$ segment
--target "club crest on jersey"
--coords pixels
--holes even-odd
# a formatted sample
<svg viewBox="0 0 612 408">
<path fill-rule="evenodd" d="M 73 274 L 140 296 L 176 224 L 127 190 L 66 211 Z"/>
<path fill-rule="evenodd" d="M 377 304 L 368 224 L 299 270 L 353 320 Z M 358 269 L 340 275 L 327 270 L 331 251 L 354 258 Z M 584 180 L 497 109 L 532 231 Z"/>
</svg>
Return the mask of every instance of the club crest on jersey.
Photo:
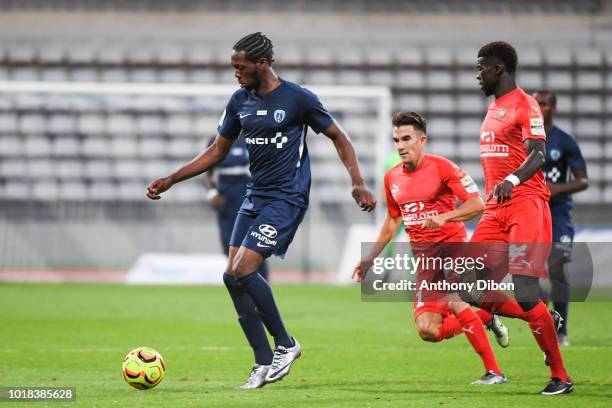
<svg viewBox="0 0 612 408">
<path fill-rule="evenodd" d="M 556 149 L 552 149 L 550 152 L 550 156 L 552 160 L 557 161 L 561 157 L 561 153 L 560 151 Z"/>
<path fill-rule="evenodd" d="M 284 110 L 275 110 L 273 114 L 274 120 L 278 123 L 280 123 L 285 119 L 286 113 Z"/>
<path fill-rule="evenodd" d="M 502 109 L 497 112 L 497 117 L 500 119 L 504 117 L 506 115 L 507 111 L 506 109 Z"/>
<path fill-rule="evenodd" d="M 397 184 L 393 184 L 391 190 L 391 194 L 393 198 L 397 198 L 396 197 L 399 193 L 399 186 Z"/>
</svg>

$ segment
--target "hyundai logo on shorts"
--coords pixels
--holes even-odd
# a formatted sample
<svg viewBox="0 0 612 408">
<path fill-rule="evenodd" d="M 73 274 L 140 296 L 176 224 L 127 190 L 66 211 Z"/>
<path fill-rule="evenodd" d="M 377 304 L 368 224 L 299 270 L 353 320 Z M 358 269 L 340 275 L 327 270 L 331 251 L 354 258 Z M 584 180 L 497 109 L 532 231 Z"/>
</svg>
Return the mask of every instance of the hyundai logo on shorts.
<svg viewBox="0 0 612 408">
<path fill-rule="evenodd" d="M 277 235 L 277 231 L 273 226 L 266 224 L 261 224 L 258 229 L 265 236 L 271 239 L 274 239 Z"/>
</svg>

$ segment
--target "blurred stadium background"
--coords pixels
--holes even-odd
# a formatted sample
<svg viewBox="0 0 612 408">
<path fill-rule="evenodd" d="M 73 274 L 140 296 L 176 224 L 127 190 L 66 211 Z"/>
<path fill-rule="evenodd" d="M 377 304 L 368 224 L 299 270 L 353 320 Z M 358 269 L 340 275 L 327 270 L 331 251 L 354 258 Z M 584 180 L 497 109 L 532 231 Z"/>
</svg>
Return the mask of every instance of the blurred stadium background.
<svg viewBox="0 0 612 408">
<path fill-rule="evenodd" d="M 202 180 L 193 180 L 167 193 L 160 202 L 149 202 L 144 195 L 147 184 L 198 154 L 212 135 L 227 98 L 152 96 L 81 95 L 7 90 L 10 84 L 40 81 L 47 83 L 143 83 L 158 84 L 237 85 L 228 62 L 232 44 L 248 32 L 264 31 L 275 44 L 276 69 L 281 77 L 310 86 L 378 86 L 390 89 L 393 109 L 424 112 L 429 121 L 430 151 L 453 159 L 483 184 L 477 135 L 488 102 L 477 88 L 474 69 L 477 50 L 484 42 L 503 39 L 515 44 L 519 54 L 518 84 L 528 91 L 545 88 L 558 93 L 558 126 L 575 134 L 588 164 L 590 189 L 575 195 L 574 217 L 577 227 L 602 231 L 612 226 L 612 34 L 612 2 L 604 0 L 523 1 L 449 0 L 309 1 L 81 0 L 7 0 L 0 2 L 0 128 L 0 280 L 74 279 L 119 281 L 142 253 L 221 253 L 213 211 L 206 205 Z M 351 200 L 348 178 L 330 142 L 312 134 L 308 137 L 313 173 L 311 209 L 284 263 L 272 260 L 275 280 L 321 281 L 335 273 L 351 224 L 373 224 L 376 216 L 361 213 Z M 377 149 L 390 147 L 376 117 L 378 107 L 363 99 L 322 97 L 354 140 L 368 184 L 376 186 L 383 171 L 377 159 Z"/>
</svg>

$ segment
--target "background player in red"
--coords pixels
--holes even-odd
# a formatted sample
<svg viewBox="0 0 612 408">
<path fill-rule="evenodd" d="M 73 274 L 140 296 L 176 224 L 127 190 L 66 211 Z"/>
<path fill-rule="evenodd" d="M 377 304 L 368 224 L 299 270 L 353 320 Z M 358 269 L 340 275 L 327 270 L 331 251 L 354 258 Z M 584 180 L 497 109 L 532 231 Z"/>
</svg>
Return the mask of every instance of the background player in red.
<svg viewBox="0 0 612 408">
<path fill-rule="evenodd" d="M 552 238 L 550 211 L 548 207 L 549 192 L 541 169 L 545 162 L 546 152 L 546 137 L 543 118 L 537 102 L 516 85 L 515 74 L 518 59 L 515 49 L 508 43 L 499 41 L 487 44 L 479 50 L 477 62 L 477 77 L 481 89 L 486 96 L 494 96 L 495 100 L 489 107 L 481 129 L 480 139 L 481 157 L 486 183 L 486 196 L 485 210 L 472 238 L 472 242 L 497 242 L 508 243 L 512 251 L 512 243 L 550 243 Z M 538 278 L 547 276 L 545 265 L 548 254 L 540 245 L 527 245 L 528 250 L 510 263 L 516 301 L 508 297 L 505 302 L 480 301 L 478 306 L 508 316 L 521 318 L 527 321 L 538 344 L 544 352 L 551 371 L 551 381 L 541 392 L 545 396 L 567 393 L 573 391 L 573 381 L 566 372 L 559 348 L 553 320 L 545 305 L 539 298 Z"/>
<path fill-rule="evenodd" d="M 412 243 L 463 242 L 467 241 L 467 231 L 462 221 L 471 219 L 481 213 L 484 206 L 477 187 L 472 178 L 452 162 L 442 157 L 426 154 L 424 148 L 427 141 L 426 122 L 422 116 L 413 112 L 398 112 L 393 115 L 393 141 L 402 161 L 385 173 L 384 183 L 388 212 L 373 249 L 367 257 L 358 263 L 353 272 L 353 278 L 361 282 L 374 260 L 394 236 L 402 220 Z M 506 382 L 506 378 L 501 372 L 483 326 L 483 320 L 495 332 L 501 345 L 505 348 L 508 344 L 508 332 L 497 317 L 484 310 L 474 312 L 468 304 L 460 300 L 449 302 L 447 293 L 443 297 L 446 301 L 423 301 L 417 292 L 414 303 L 414 317 L 419 334 L 423 340 L 435 342 L 451 338 L 463 332 L 482 359 L 486 370 L 485 375 L 473 384 L 494 384 Z M 429 272 L 422 269 L 418 271 L 418 280 L 430 279 Z M 463 203 L 456 209 L 456 199 Z"/>
</svg>

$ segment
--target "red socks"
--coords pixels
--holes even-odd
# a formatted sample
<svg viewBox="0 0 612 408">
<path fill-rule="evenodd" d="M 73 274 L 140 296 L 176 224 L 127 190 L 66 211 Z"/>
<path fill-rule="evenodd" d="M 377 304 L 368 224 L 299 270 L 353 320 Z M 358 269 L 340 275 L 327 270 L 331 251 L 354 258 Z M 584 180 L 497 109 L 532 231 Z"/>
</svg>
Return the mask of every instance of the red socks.
<svg viewBox="0 0 612 408">
<path fill-rule="evenodd" d="M 493 371 L 498 374 L 502 374 L 498 365 L 483 325 L 482 318 L 486 318 L 490 321 L 492 315 L 485 311 L 474 312 L 471 308 L 467 308 L 456 316 L 450 316 L 444 319 L 439 331 L 438 340 L 449 339 L 463 332 L 466 336 L 474 349 L 481 357 L 486 371 Z"/>
<path fill-rule="evenodd" d="M 444 319 L 439 331 L 438 337 L 438 341 L 441 341 L 445 339 L 449 339 L 461 333 L 462 324 L 459 321 L 454 315 L 452 315 L 445 318 Z M 487 325 L 493 318 L 493 314 L 488 311 L 481 309 L 479 309 L 474 312 L 481 321 L 482 321 L 483 325 Z"/>
<path fill-rule="evenodd" d="M 500 291 L 490 291 L 486 296 L 484 301 L 478 305 L 481 308 L 500 315 L 512 318 L 519 318 L 528 321 L 525 313 L 517 302 L 511 297 Z"/>
<path fill-rule="evenodd" d="M 493 314 L 490 312 L 486 310 L 482 309 L 479 309 L 475 311 L 476 314 L 480 319 L 485 326 L 490 323 L 493 318 Z"/>
<path fill-rule="evenodd" d="M 457 318 L 462 325 L 461 329 L 465 334 L 474 349 L 481 357 L 486 371 L 492 371 L 498 374 L 502 374 L 498 365 L 494 354 L 483 325 L 477 314 L 470 308 L 467 308 L 457 315 Z"/>
<path fill-rule="evenodd" d="M 533 335 L 542 351 L 546 354 L 551 373 L 551 377 L 555 377 L 567 382 L 568 376 L 565 370 L 563 360 L 560 352 L 553 320 L 545 304 L 541 301 L 539 304 L 527 312 L 525 312 L 527 318 Z"/>
</svg>

